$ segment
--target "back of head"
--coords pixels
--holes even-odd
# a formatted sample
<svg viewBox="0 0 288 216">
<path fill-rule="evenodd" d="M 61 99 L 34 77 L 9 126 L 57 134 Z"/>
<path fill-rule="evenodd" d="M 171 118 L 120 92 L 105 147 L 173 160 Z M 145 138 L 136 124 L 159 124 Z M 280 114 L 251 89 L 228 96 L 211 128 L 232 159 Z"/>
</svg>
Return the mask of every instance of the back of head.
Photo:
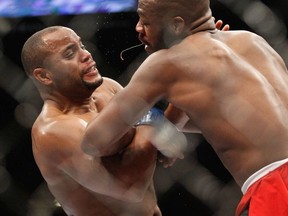
<svg viewBox="0 0 288 216">
<path fill-rule="evenodd" d="M 33 34 L 25 43 L 22 49 L 21 58 L 23 66 L 25 71 L 28 76 L 31 76 L 34 69 L 38 67 L 43 67 L 43 65 L 45 58 L 49 54 L 47 49 L 45 49 L 46 45 L 43 40 L 43 36 L 47 34 L 52 33 L 59 30 L 59 29 L 64 28 L 61 26 L 52 26 L 39 31 Z"/>
<path fill-rule="evenodd" d="M 151 0 L 155 2 L 155 6 L 154 10 L 164 16 L 174 17 L 179 16 L 183 18 L 187 23 L 191 23 L 205 15 L 210 11 L 210 1 L 208 0 Z"/>
</svg>

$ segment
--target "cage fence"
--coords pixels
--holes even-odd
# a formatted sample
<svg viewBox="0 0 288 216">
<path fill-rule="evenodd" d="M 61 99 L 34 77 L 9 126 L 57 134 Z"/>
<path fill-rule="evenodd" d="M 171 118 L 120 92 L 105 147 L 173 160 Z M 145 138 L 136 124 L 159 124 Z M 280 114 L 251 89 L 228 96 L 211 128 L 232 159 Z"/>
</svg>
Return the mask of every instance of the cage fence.
<svg viewBox="0 0 288 216">
<path fill-rule="evenodd" d="M 44 15 L 6 17 L 7 15 L 0 17 L 0 96 L 1 100 L 0 137 L 0 214 L 4 216 L 43 216 L 64 215 L 49 191 L 34 161 L 31 149 L 31 127 L 41 108 L 42 102 L 37 91 L 30 80 L 26 76 L 23 70 L 20 59 L 21 49 L 26 39 L 36 31 L 48 26 L 59 25 L 70 27 L 78 34 L 96 61 L 99 70 L 102 75 L 116 80 L 125 86 L 137 68 L 147 56 L 142 47 L 136 48 L 126 52 L 123 55 L 124 61 L 120 57 L 121 51 L 129 47 L 139 44 L 135 27 L 138 17 L 136 11 L 130 8 L 130 11 L 106 12 L 106 11 L 72 14 L 48 13 Z M 154 178 L 158 201 L 164 216 L 188 216 L 192 215 L 201 216 L 232 216 L 241 195 L 240 189 L 217 157 L 214 151 L 201 135 L 186 134 L 189 141 L 189 150 L 185 155 L 185 159 L 177 161 L 173 167 L 166 169 L 160 164 L 157 166 Z M 264 1 L 250 0 L 242 1 L 230 0 L 210 1 L 216 19 L 221 19 L 230 25 L 232 29 L 247 29 L 262 35 L 279 53 L 284 59 L 288 63 L 287 35 L 287 15 L 280 9 L 288 6 L 285 0 L 268 4 Z"/>
</svg>

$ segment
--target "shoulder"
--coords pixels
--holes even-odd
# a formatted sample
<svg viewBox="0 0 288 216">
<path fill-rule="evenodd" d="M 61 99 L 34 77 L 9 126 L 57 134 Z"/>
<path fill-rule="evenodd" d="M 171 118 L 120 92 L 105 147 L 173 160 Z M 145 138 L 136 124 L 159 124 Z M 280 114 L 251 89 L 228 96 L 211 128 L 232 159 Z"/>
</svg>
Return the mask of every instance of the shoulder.
<svg viewBox="0 0 288 216">
<path fill-rule="evenodd" d="M 245 47 L 251 45 L 260 44 L 258 43 L 263 43 L 267 44 L 267 41 L 261 36 L 253 32 L 242 30 L 237 30 L 233 31 L 225 32 L 220 32 L 227 40 L 240 45 L 238 46 Z"/>
<path fill-rule="evenodd" d="M 32 135 L 41 136 L 41 139 L 37 140 L 42 143 L 52 139 L 44 139 L 47 138 L 60 138 L 67 139 L 73 135 L 72 131 L 75 131 L 84 130 L 87 125 L 87 122 L 80 118 L 76 116 L 71 115 L 61 114 L 50 116 L 41 113 L 35 122 L 32 128 Z"/>
<path fill-rule="evenodd" d="M 167 49 L 163 49 L 153 53 L 147 57 L 145 61 L 143 62 L 150 64 L 150 66 L 162 67 L 165 66 L 170 63 L 172 59 L 175 55 L 175 50 L 172 49 L 174 48 L 171 48 Z"/>
<path fill-rule="evenodd" d="M 237 35 L 241 36 L 245 38 L 245 37 L 248 38 L 255 39 L 259 39 L 263 40 L 263 37 L 253 32 L 244 30 L 235 30 L 237 31 L 232 31 L 232 34 L 233 32 L 236 36 Z"/>
<path fill-rule="evenodd" d="M 175 60 L 176 59 L 178 54 L 182 54 L 176 52 L 170 48 L 171 49 L 163 49 L 149 55 L 137 70 L 133 77 L 134 78 L 140 75 L 142 79 L 148 78 L 148 80 L 153 81 L 153 80 L 157 81 L 158 78 L 162 80 L 166 78 L 170 78 L 167 76 L 169 71 L 173 71 L 176 65 Z"/>
<path fill-rule="evenodd" d="M 63 115 L 60 115 L 56 117 L 47 118 L 39 117 L 33 126 L 32 131 L 32 146 L 33 154 L 35 161 L 41 172 L 46 181 L 50 184 L 58 184 L 59 180 L 63 181 L 62 180 L 63 174 L 66 175 L 63 169 L 63 164 L 71 164 L 72 159 L 79 160 L 76 158 L 81 158 L 79 143 L 81 142 L 82 135 L 84 132 L 86 125 L 82 119 L 82 125 L 79 119 L 74 117 L 70 118 Z"/>
<path fill-rule="evenodd" d="M 75 147 L 80 143 L 82 136 L 87 125 L 87 123 L 83 120 L 74 116 L 60 115 L 50 117 L 40 114 L 33 126 L 31 131 L 33 146 L 33 151 L 36 159 L 38 158 L 47 159 L 52 163 L 57 163 L 72 152 Z"/>
<path fill-rule="evenodd" d="M 115 93 L 122 89 L 123 88 L 121 84 L 120 84 L 116 81 L 112 79 L 107 77 L 103 77 L 103 84 L 99 87 L 100 91 L 102 89 L 107 89 L 105 90 L 109 89 L 109 90 L 114 92 L 112 93 Z"/>
</svg>

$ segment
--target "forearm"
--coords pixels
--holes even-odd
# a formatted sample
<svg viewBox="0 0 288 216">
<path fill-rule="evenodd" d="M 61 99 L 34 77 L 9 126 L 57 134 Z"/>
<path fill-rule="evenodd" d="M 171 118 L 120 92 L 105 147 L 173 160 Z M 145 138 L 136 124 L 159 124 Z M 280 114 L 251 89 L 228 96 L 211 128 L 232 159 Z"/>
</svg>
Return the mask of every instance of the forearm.
<svg viewBox="0 0 288 216">
<path fill-rule="evenodd" d="M 136 133 L 133 140 L 130 145 L 126 147 L 123 151 L 118 154 L 114 156 L 108 157 L 104 157 L 102 161 L 109 173 L 110 173 L 120 182 L 119 187 L 122 187 L 123 195 L 123 199 L 127 199 L 134 202 L 142 200 L 149 187 L 153 181 L 153 177 L 156 166 L 157 154 L 157 149 L 148 141 L 147 137 L 152 132 L 150 132 L 153 128 L 150 126 L 140 126 L 136 129 Z"/>
<path fill-rule="evenodd" d="M 183 158 L 184 154 L 183 153 L 186 147 L 187 143 L 185 135 L 177 129 L 175 125 L 170 122 L 164 115 L 164 111 L 160 109 L 154 107 L 135 125 L 149 125 L 153 126 L 152 132 L 147 136 L 151 142 L 161 153 L 167 157 L 172 158 Z"/>
<path fill-rule="evenodd" d="M 135 136 L 133 143 L 124 151 L 122 155 L 121 162 L 122 170 L 124 174 L 123 176 L 126 180 L 131 182 L 132 185 L 136 186 L 136 189 L 146 190 L 148 185 L 151 183 L 148 183 L 152 180 L 156 166 L 157 154 L 157 150 L 143 135 L 143 128 L 139 130 L 142 132 Z"/>
<path fill-rule="evenodd" d="M 81 144 L 81 147 L 84 152 L 95 157 L 99 157 L 112 155 L 119 151 L 129 143 L 132 139 L 132 134 L 131 130 L 134 123 L 130 116 L 133 110 L 127 108 L 127 106 L 120 103 L 120 102 L 116 100 L 110 102 L 109 106 L 108 106 L 93 120 L 87 125 Z M 155 106 L 159 108 L 159 110 L 164 110 L 167 104 L 164 100 L 155 104 Z M 140 115 L 139 113 L 136 115 Z M 141 118 L 142 116 L 138 117 Z M 110 120 L 113 119 L 113 121 Z"/>
</svg>

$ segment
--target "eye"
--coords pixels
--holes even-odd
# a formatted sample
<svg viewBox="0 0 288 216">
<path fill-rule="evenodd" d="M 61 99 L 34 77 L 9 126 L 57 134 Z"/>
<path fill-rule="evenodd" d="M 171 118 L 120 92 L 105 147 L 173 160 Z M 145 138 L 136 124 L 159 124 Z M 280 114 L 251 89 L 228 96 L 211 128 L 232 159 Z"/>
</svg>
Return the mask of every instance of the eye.
<svg viewBox="0 0 288 216">
<path fill-rule="evenodd" d="M 63 54 L 63 58 L 68 59 L 72 59 L 75 55 L 75 50 L 71 48 L 70 48 L 66 50 L 65 51 Z"/>
<path fill-rule="evenodd" d="M 86 50 L 86 46 L 82 44 L 80 45 L 81 49 Z"/>
<path fill-rule="evenodd" d="M 70 59 L 74 57 L 74 52 L 72 50 L 68 50 L 70 51 L 65 52 L 64 56 L 66 59 Z"/>
<path fill-rule="evenodd" d="M 139 20 L 138 20 L 140 24 L 140 25 L 145 26 L 149 26 L 151 22 L 151 19 L 148 17 L 144 16 L 140 14 L 139 15 Z"/>
<path fill-rule="evenodd" d="M 139 22 L 140 25 L 145 26 L 149 25 L 150 24 L 146 21 L 142 19 L 140 19 Z"/>
<path fill-rule="evenodd" d="M 150 26 L 150 22 L 143 20 L 141 23 L 142 26 L 146 28 L 146 27 Z"/>
</svg>

